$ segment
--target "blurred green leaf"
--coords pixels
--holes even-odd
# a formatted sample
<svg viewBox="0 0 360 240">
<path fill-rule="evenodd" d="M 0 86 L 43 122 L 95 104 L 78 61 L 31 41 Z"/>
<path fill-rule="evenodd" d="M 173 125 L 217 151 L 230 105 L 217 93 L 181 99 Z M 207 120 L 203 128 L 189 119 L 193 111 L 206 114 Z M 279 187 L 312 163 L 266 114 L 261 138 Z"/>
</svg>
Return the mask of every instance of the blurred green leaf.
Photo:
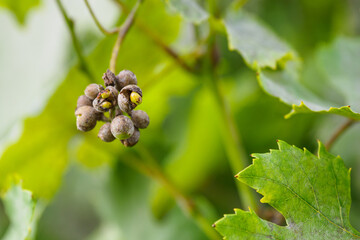
<svg viewBox="0 0 360 240">
<path fill-rule="evenodd" d="M 4 207 L 10 221 L 10 225 L 9 225 L 5 234 L 1 240 L 28 240 L 33 239 L 34 234 L 35 230 L 35 226 L 39 215 L 34 212 L 39 211 L 39 206 L 37 205 L 37 201 L 33 198 L 31 192 L 23 190 L 20 184 L 14 185 L 8 190 L 3 198 Z"/>
<path fill-rule="evenodd" d="M 332 45 L 322 48 L 317 52 L 316 59 L 316 63 L 325 80 L 322 87 L 326 88 L 331 87 L 334 92 L 329 92 L 328 95 L 337 94 L 343 98 L 342 103 L 338 103 L 330 98 L 326 98 L 318 95 L 313 91 L 307 87 L 301 79 L 300 72 L 300 63 L 293 61 L 287 63 L 285 69 L 277 71 L 265 70 L 261 70 L 259 74 L 259 81 L 264 90 L 270 94 L 277 97 L 282 101 L 292 106 L 294 110 L 285 117 L 290 117 L 295 114 L 302 113 L 316 112 L 325 113 L 333 113 L 360 121 L 360 99 L 358 94 L 360 87 L 359 81 L 360 71 L 357 62 L 353 60 L 360 58 L 360 39 L 338 38 Z M 312 76 L 306 76 L 311 78 L 306 82 L 317 81 Z"/>
<path fill-rule="evenodd" d="M 207 239 L 201 231 L 191 219 L 183 214 L 179 207 L 172 209 L 163 222 L 157 222 L 152 215 L 151 211 L 148 206 L 150 195 L 149 187 L 151 182 L 145 177 L 120 164 L 112 172 L 110 180 L 102 190 L 103 194 L 99 194 L 96 202 L 96 206 L 104 223 L 120 226 L 122 239 L 132 240 L 145 239 L 157 239 L 161 240 L 176 239 L 180 236 L 184 239 Z M 102 237 L 92 239 L 105 239 Z M 141 231 L 139 231 L 139 225 L 141 225 Z"/>
<path fill-rule="evenodd" d="M 35 7 L 39 5 L 40 5 L 40 0 L 0 0 L 0 7 L 6 8 L 10 10 L 15 16 L 17 20 L 20 24 L 25 24 L 26 17 L 30 10 Z"/>
<path fill-rule="evenodd" d="M 155 239 L 164 240 L 181 238 L 202 240 L 206 238 L 196 224 L 177 207 L 171 211 L 164 222 L 158 222 L 153 217 L 148 205 L 150 194 L 149 189 L 152 183 L 148 178 L 136 172 L 119 162 L 114 167 L 104 166 L 90 170 L 76 164 L 72 165 L 59 192 L 50 206 L 45 212 L 39 224 L 37 239 L 42 240 L 54 239 L 55 240 L 65 239 L 70 240 L 85 239 L 98 240 L 122 240 Z M 59 226 L 65 226 L 60 232 Z"/>
<path fill-rule="evenodd" d="M 286 43 L 281 40 L 266 26 L 254 16 L 244 11 L 238 10 L 240 11 L 233 11 L 229 12 L 224 21 L 228 37 L 228 41 L 229 49 L 238 51 L 243 57 L 248 66 L 253 69 L 269 67 L 273 69 L 276 69 L 278 63 L 283 63 L 295 57 L 295 53 Z"/>
<path fill-rule="evenodd" d="M 255 158 L 253 164 L 238 174 L 237 178 L 255 189 L 264 196 L 260 202 L 268 203 L 285 216 L 288 225 L 283 227 L 261 219 L 252 211 L 248 212 L 239 209 L 235 209 L 235 214 L 227 215 L 216 223 L 216 229 L 224 236 L 229 239 L 262 239 L 266 238 L 277 239 L 320 239 L 324 237 L 331 239 L 355 239 L 360 238 L 360 233 L 350 226 L 349 215 L 351 202 L 350 191 L 350 171 L 345 166 L 343 160 L 328 153 L 323 145 L 319 141 L 319 154 L 315 156 L 307 150 L 302 150 L 294 146 L 289 145 L 282 141 L 278 141 L 279 150 L 273 150 L 269 153 L 261 154 L 252 154 Z"/>
<path fill-rule="evenodd" d="M 0 160 L 0 184 L 1 188 L 6 187 L 7 178 L 13 174 L 17 174 L 23 181 L 24 188 L 29 189 L 37 196 L 49 198 L 53 195 L 60 183 L 62 175 L 67 163 L 67 145 L 69 140 L 76 132 L 76 126 L 74 126 L 74 117 L 73 112 L 78 93 L 81 92 L 83 86 L 82 81 L 84 78 L 78 71 L 72 70 L 66 80 L 58 89 L 48 102 L 42 114 L 25 120 L 23 134 L 18 142 L 6 149 Z"/>
<path fill-rule="evenodd" d="M 179 13 L 187 20 L 194 23 L 199 24 L 207 19 L 208 19 L 209 15 L 195 0 L 166 0 L 170 7 L 172 9 Z"/>
<path fill-rule="evenodd" d="M 196 94 L 190 106 L 191 108 L 187 116 L 182 116 L 179 114 L 176 120 L 180 122 L 187 121 L 186 127 L 182 131 L 185 135 L 178 136 L 179 140 L 176 147 L 166 160 L 165 171 L 174 184 L 186 192 L 192 192 L 199 188 L 209 176 L 213 172 L 224 164 L 226 164 L 226 161 L 220 161 L 224 158 L 224 153 L 222 148 L 220 131 L 218 127 L 219 125 L 219 116 L 215 107 L 209 108 L 203 106 L 216 106 L 215 98 L 213 99 L 212 94 L 207 88 L 203 87 Z M 155 189 L 155 194 L 152 203 L 153 210 L 156 216 L 161 217 L 171 207 L 173 202 L 170 195 L 163 187 Z"/>
</svg>

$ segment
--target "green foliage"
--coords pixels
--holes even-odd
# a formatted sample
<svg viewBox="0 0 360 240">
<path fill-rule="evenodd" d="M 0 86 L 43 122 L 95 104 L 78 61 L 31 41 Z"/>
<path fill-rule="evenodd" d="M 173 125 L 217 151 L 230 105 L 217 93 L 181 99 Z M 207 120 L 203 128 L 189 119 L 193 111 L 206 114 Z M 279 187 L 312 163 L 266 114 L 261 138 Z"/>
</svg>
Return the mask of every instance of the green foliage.
<svg viewBox="0 0 360 240">
<path fill-rule="evenodd" d="M 166 0 L 170 7 L 172 9 L 179 13 L 187 20 L 194 23 L 199 24 L 207 19 L 208 19 L 209 15 L 197 2 L 198 1 L 190 0 Z"/>
<path fill-rule="evenodd" d="M 282 101 L 292 106 L 294 110 L 285 117 L 290 117 L 295 114 L 300 113 L 318 112 L 323 113 L 331 113 L 340 115 L 360 121 L 359 106 L 359 101 L 357 91 L 357 81 L 359 74 L 359 70 L 356 63 L 352 59 L 358 58 L 360 51 L 360 41 L 357 39 L 339 38 L 330 46 L 322 48 L 317 52 L 315 63 L 320 76 L 324 78 L 321 87 L 325 89 L 332 89 L 326 95 L 320 96 L 310 89 L 304 82 L 310 82 L 310 80 L 302 80 L 300 75 L 301 67 L 299 62 L 288 62 L 284 69 L 278 71 L 264 70 L 259 73 L 259 81 L 264 90 L 270 94 L 277 97 Z M 340 103 L 339 103 L 330 98 L 336 94 L 340 96 Z M 311 76 L 303 76 L 306 77 L 313 77 Z"/>
<path fill-rule="evenodd" d="M 240 180 L 255 189 L 264 196 L 260 202 L 268 203 L 284 215 L 288 226 L 283 227 L 261 219 L 253 211 L 247 212 L 236 208 L 234 215 L 227 215 L 216 223 L 216 229 L 227 239 L 262 239 L 266 238 L 275 239 L 321 239 L 325 237 L 329 239 L 355 239 L 360 238 L 360 233 L 353 229 L 349 221 L 349 215 L 351 202 L 350 189 L 350 172 L 345 166 L 343 160 L 328 153 L 323 145 L 319 141 L 319 153 L 316 157 L 306 149 L 302 150 L 279 140 L 279 150 L 273 150 L 265 154 L 254 154 L 253 164 L 235 176 Z"/>
<path fill-rule="evenodd" d="M 332 113 L 360 121 L 358 77 L 360 73 L 356 61 L 360 56 L 360 39 L 353 37 L 337 37 L 357 35 L 356 17 L 350 10 L 360 7 L 358 3 L 339 0 L 304 1 L 228 0 L 146 0 L 141 3 L 134 22 L 120 46 L 116 70 L 129 69 L 136 74 L 139 86 L 143 91 L 143 103 L 137 108 L 147 112 L 150 118 L 150 126 L 141 135 L 141 141 L 134 148 L 124 148 L 117 139 L 111 143 L 101 142 L 97 137 L 101 122 L 91 132 L 83 133 L 76 130 L 74 111 L 76 100 L 90 81 L 78 66 L 73 66 L 39 115 L 25 119 L 21 139 L 9 146 L 0 157 L 0 193 L 10 189 L 3 201 L 10 223 L 6 239 L 34 239 L 35 223 L 41 211 L 39 202 L 45 198 L 49 203 L 38 225 L 36 240 L 120 239 L 218 239 L 210 224 L 231 208 L 247 205 L 244 200 L 239 201 L 246 191 L 240 189 L 238 194 L 233 174 L 249 164 L 251 152 L 265 151 L 275 146 L 275 139 L 283 139 L 298 146 L 305 146 L 312 151 L 317 138 L 324 138 L 319 132 L 328 132 L 337 118 L 323 118 L 319 113 Z M 328 153 L 320 143 L 319 157 L 279 141 L 280 150 L 272 150 L 266 154 L 256 154 L 253 164 L 238 174 L 238 179 L 265 195 L 261 202 L 268 203 L 285 216 L 288 226 L 280 226 L 265 220 L 261 203 L 249 212 L 237 209 L 233 215 L 227 215 L 216 223 L 216 229 L 228 239 L 359 239 L 359 233 L 350 226 L 350 174 L 341 159 Z M 98 83 L 103 83 L 101 77 L 108 67 L 116 35 L 102 36 L 81 28 L 87 24 L 95 26 L 93 21 L 83 22 L 72 12 L 76 34 L 85 52 L 85 60 Z M 330 151 L 340 153 L 348 152 L 346 164 L 358 172 L 358 152 L 351 149 L 358 140 L 355 132 Z M 38 5 L 39 1 L 20 1 L 0 0 L 0 6 L 10 8 L 23 23 L 30 6 Z M 117 0 L 110 3 L 121 7 L 116 26 L 126 18 L 137 0 Z M 357 225 L 359 196 L 354 193 L 353 223 Z M 26 192 L 9 184 L 14 176 L 20 177 Z M 355 192 L 359 192 L 357 174 L 353 174 Z M 90 2 L 101 24 L 104 20 L 94 5 Z M 70 43 L 68 57 L 76 57 Z M 13 219 L 21 214 L 25 215 L 19 222 Z M 299 116 L 288 118 L 299 113 L 317 113 Z M 8 105 L 9 99 L 0 102 Z M 158 164 L 159 169 L 151 169 Z"/>
<path fill-rule="evenodd" d="M 28 14 L 31 9 L 39 5 L 40 4 L 40 0 L 0 0 L 0 7 L 6 8 L 12 12 L 15 16 L 17 20 L 20 24 L 25 24 L 25 21 Z"/>
<path fill-rule="evenodd" d="M 358 39 L 342 38 L 337 39 L 331 46 L 321 48 L 316 55 L 315 67 L 307 65 L 308 68 L 315 68 L 316 73 L 320 75 L 324 79 L 321 86 L 317 85 L 303 84 L 312 80 L 302 80 L 303 76 L 301 74 L 302 64 L 296 57 L 298 54 L 253 16 L 243 11 L 229 13 L 225 20 L 225 26 L 227 31 L 229 44 L 229 49 L 238 51 L 243 57 L 248 66 L 257 71 L 259 83 L 266 92 L 278 98 L 287 104 L 292 105 L 293 111 L 285 117 L 290 117 L 295 114 L 312 112 L 331 113 L 340 115 L 357 120 L 360 120 L 359 109 L 358 89 L 356 82 L 359 75 L 359 70 L 356 63 L 352 60 L 358 58 L 360 53 L 360 43 Z M 316 87 L 326 89 L 330 89 L 336 91 L 319 96 L 316 92 Z M 338 95 L 341 100 L 333 99 L 334 95 Z M 304 76 L 313 80 L 313 76 Z M 280 69 L 276 70 L 279 65 Z"/>
<path fill-rule="evenodd" d="M 229 49 L 238 51 L 243 57 L 250 68 L 255 69 L 269 67 L 275 70 L 278 63 L 284 62 L 295 57 L 293 50 L 284 42 L 281 40 L 259 20 L 244 11 L 229 12 L 224 21 L 228 37 Z"/>
<path fill-rule="evenodd" d="M 77 164 L 72 165 L 65 177 L 63 184 L 54 200 L 44 212 L 44 217 L 40 220 L 38 233 L 36 237 L 37 240 L 79 239 L 98 240 L 110 240 L 114 239 L 121 240 L 125 239 L 129 240 L 146 239 L 160 239 L 164 240 L 175 239 L 179 236 L 189 239 L 207 239 L 204 235 L 188 217 L 184 215 L 178 207 L 172 209 L 166 217 L 163 222 L 158 222 L 153 216 L 148 206 L 148 202 L 151 195 L 150 191 L 152 183 L 149 179 L 127 167 L 119 162 L 111 167 L 102 165 L 104 166 L 89 170 Z M 58 231 L 59 226 L 63 226 L 63 231 Z"/>
<path fill-rule="evenodd" d="M 67 79 L 59 88 L 49 101 L 42 114 L 36 117 L 27 119 L 24 124 L 24 131 L 22 136 L 18 142 L 8 148 L 1 157 L 0 162 L 0 185 L 2 189 L 7 188 L 7 177 L 17 174 L 23 181 L 24 188 L 29 189 L 33 192 L 35 196 L 49 198 L 54 194 L 60 182 L 65 167 L 67 163 L 67 145 L 69 140 L 76 132 L 76 128 L 73 127 L 73 118 L 74 100 L 76 103 L 76 93 L 81 91 L 81 82 L 73 83 L 73 79 L 85 79 L 77 72 L 72 70 L 72 77 L 68 77 Z"/>
<path fill-rule="evenodd" d="M 39 216 L 39 205 L 35 199 L 33 198 L 32 193 L 26 190 L 23 190 L 20 184 L 14 185 L 8 190 L 3 198 L 3 200 L 5 211 L 9 218 L 10 222 L 6 232 L 2 239 L 5 240 L 28 240 L 33 239 L 37 221 Z"/>
<path fill-rule="evenodd" d="M 185 192 L 193 192 L 200 187 L 209 176 L 213 172 L 224 164 L 218 160 L 223 156 L 222 146 L 220 141 L 220 131 L 216 129 L 219 124 L 219 115 L 215 108 L 205 108 L 202 106 L 212 106 L 216 104 L 211 94 L 208 89 L 203 88 L 196 92 L 196 97 L 192 100 L 192 104 L 187 115 L 188 117 L 184 119 L 182 117 L 181 121 L 187 121 L 186 128 L 181 130 L 183 134 L 181 134 L 176 147 L 168 156 L 164 168 L 170 179 Z M 169 209 L 172 205 L 171 197 L 163 187 L 155 189 L 156 193 L 153 199 L 153 210 L 155 214 L 160 216 Z M 208 151 L 199 151 L 199 145 Z"/>
</svg>

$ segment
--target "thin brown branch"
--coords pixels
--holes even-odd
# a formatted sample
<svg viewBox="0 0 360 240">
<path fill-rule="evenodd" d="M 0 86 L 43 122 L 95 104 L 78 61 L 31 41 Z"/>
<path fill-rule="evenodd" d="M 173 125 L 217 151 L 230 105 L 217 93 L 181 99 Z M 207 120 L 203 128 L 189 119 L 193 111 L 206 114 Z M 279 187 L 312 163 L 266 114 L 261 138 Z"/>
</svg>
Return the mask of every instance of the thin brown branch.
<svg viewBox="0 0 360 240">
<path fill-rule="evenodd" d="M 138 0 L 137 2 L 127 17 L 125 21 L 120 28 L 118 34 L 118 36 L 112 51 L 112 55 L 110 61 L 110 69 L 114 74 L 116 71 L 116 64 L 118 56 L 119 51 L 122 43 L 127 33 L 133 24 L 135 17 L 137 11 L 139 7 L 143 0 Z"/>
<path fill-rule="evenodd" d="M 194 72 L 194 69 L 190 66 L 179 56 L 177 52 L 170 47 L 165 43 L 164 44 L 163 40 L 154 33 L 148 28 L 140 21 L 138 21 L 137 25 L 148 37 L 166 53 L 171 57 L 183 68 L 187 71 L 192 72 Z"/>
<path fill-rule="evenodd" d="M 188 65 L 179 55 L 178 53 L 166 44 L 163 40 L 147 27 L 145 23 L 144 23 L 139 19 L 138 19 L 135 24 L 140 30 L 144 33 L 158 46 L 166 53 L 178 63 L 181 67 L 187 71 L 192 72 L 196 71 L 195 70 L 192 66 Z M 119 0 L 114 0 L 116 4 L 118 4 L 125 13 L 129 12 L 129 10 L 124 3 L 123 3 Z"/>
<path fill-rule="evenodd" d="M 330 150 L 334 143 L 339 137 L 341 135 L 350 127 L 355 123 L 355 120 L 349 119 L 334 132 L 334 133 L 325 145 L 326 149 L 329 150 Z"/>
<path fill-rule="evenodd" d="M 60 0 L 56 0 L 56 2 L 64 19 L 67 26 L 69 30 L 73 44 L 76 53 L 79 61 L 80 69 L 88 76 L 88 80 L 91 82 L 95 81 L 94 75 L 92 73 L 86 61 L 83 53 L 78 39 L 75 33 L 74 24 L 73 20 L 69 17 L 61 1 Z"/>
<path fill-rule="evenodd" d="M 97 18 L 90 5 L 88 1 L 89 0 L 84 0 L 87 7 L 92 17 L 95 22 L 95 23 L 101 32 L 106 35 L 111 35 L 115 34 L 119 32 L 119 28 L 116 28 L 112 30 L 108 30 L 103 27 Z"/>
</svg>

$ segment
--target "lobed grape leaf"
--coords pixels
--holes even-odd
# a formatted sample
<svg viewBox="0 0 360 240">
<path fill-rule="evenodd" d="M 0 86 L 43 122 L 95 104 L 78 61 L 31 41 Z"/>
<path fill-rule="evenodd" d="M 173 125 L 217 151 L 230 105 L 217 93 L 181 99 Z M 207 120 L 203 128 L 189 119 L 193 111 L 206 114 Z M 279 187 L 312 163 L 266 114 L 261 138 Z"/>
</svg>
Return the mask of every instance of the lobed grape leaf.
<svg viewBox="0 0 360 240">
<path fill-rule="evenodd" d="M 294 61 L 288 62 L 285 68 L 279 71 L 263 70 L 259 70 L 258 81 L 265 91 L 292 106 L 292 111 L 286 116 L 287 118 L 299 113 L 307 113 L 311 112 L 330 113 L 340 115 L 360 121 L 360 98 L 358 93 L 360 89 L 360 83 L 359 78 L 360 74 L 360 70 L 356 61 L 360 56 L 360 39 L 354 39 L 341 37 L 337 39 L 329 46 L 321 48 L 316 54 L 315 63 L 321 75 L 324 79 L 321 88 L 331 87 L 327 94 L 330 96 L 336 94 L 341 97 L 341 101 L 335 101 L 325 96 L 319 96 L 315 91 L 304 84 L 304 82 L 313 82 L 316 80 L 314 76 L 301 76 L 301 72 L 300 63 Z M 314 88 L 319 87 L 314 84 Z"/>
<path fill-rule="evenodd" d="M 233 11 L 228 14 L 224 20 L 225 27 L 227 32 L 229 49 L 238 51 L 243 57 L 247 65 L 251 68 L 255 70 L 259 68 L 269 67 L 273 69 L 276 69 L 278 63 L 284 62 L 295 57 L 295 53 L 286 43 L 281 40 L 259 20 L 250 14 L 243 11 Z"/>
<path fill-rule="evenodd" d="M 360 81 L 358 81 L 360 74 L 360 70 L 356 61 L 360 56 L 360 38 L 353 39 L 342 37 L 338 38 L 332 45 L 320 48 L 315 57 L 314 65 L 303 69 L 295 51 L 279 38 L 260 21 L 253 16 L 241 10 L 230 12 L 224 20 L 225 27 L 227 32 L 229 49 L 238 51 L 243 57 L 245 62 L 249 67 L 258 72 L 258 80 L 261 87 L 268 93 L 278 98 L 286 104 L 292 105 L 292 111 L 284 117 L 288 118 L 299 113 L 308 113 L 313 112 L 337 114 L 356 120 L 360 120 L 360 96 L 358 92 L 360 88 Z M 303 75 L 310 68 L 315 68 L 318 75 Z M 318 94 L 320 87 L 325 94 Z M 341 97 L 334 98 L 334 94 Z M 320 81 L 319 76 L 325 80 Z M 281 69 L 276 70 L 280 65 Z"/>
<path fill-rule="evenodd" d="M 349 216 L 351 202 L 350 189 L 350 170 L 346 168 L 342 159 L 338 156 L 331 155 L 320 142 L 318 156 L 314 155 L 305 149 L 303 150 L 279 140 L 279 150 L 272 150 L 268 153 L 262 154 L 252 154 L 255 158 L 252 165 L 239 173 L 236 177 L 256 190 L 264 196 L 260 202 L 268 203 L 285 216 L 287 226 L 280 226 L 260 218 L 252 211 L 247 212 L 239 209 L 235 209 L 235 214 L 226 215 L 215 223 L 215 228 L 227 239 L 344 239 L 360 239 L 360 233 L 350 225 Z"/>
<path fill-rule="evenodd" d="M 208 19 L 209 15 L 196 1 L 192 0 L 168 0 L 167 3 L 169 4 L 170 8 L 181 14 L 185 19 L 191 22 L 198 24 Z"/>
</svg>

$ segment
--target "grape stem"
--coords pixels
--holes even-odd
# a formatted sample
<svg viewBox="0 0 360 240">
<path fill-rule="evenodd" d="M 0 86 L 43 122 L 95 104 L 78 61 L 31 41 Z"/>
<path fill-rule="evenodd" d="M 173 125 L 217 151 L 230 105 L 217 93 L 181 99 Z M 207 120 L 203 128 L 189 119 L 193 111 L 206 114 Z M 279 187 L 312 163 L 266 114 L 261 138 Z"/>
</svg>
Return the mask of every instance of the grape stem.
<svg viewBox="0 0 360 240">
<path fill-rule="evenodd" d="M 224 96 L 219 85 L 218 68 L 218 64 L 221 58 L 221 54 L 216 41 L 215 31 L 210 23 L 210 34 L 213 34 L 213 37 L 209 38 L 208 52 L 210 65 L 212 70 L 210 74 L 208 84 L 216 100 L 218 109 L 220 113 L 222 122 L 221 126 L 222 128 L 222 137 L 228 161 L 234 175 L 245 168 L 248 159 L 244 148 L 235 122 L 231 113 L 231 111 L 226 103 Z M 247 209 L 250 207 L 256 211 L 258 208 L 254 195 L 249 187 L 237 180 L 236 181 L 236 185 L 243 209 Z"/>
<path fill-rule="evenodd" d="M 135 21 L 135 25 L 143 32 L 156 44 L 166 53 L 175 60 L 182 67 L 186 70 L 190 72 L 194 72 L 195 70 L 184 61 L 174 50 L 164 43 L 160 37 L 159 37 L 148 28 L 144 23 L 139 20 L 138 19 L 136 23 Z M 121 28 L 116 28 L 112 30 L 108 30 L 104 27 L 102 25 L 96 16 L 89 3 L 88 0 L 84 0 L 87 7 L 95 23 L 101 32 L 105 35 L 113 35 L 119 32 Z M 115 1 L 121 8 L 125 13 L 129 13 L 129 9 L 120 1 L 115 0 Z"/>
<path fill-rule="evenodd" d="M 119 51 L 122 43 L 132 25 L 133 25 L 136 14 L 139 7 L 143 0 L 138 0 L 135 5 L 131 11 L 128 15 L 126 19 L 119 29 L 118 34 L 118 36 L 112 51 L 112 55 L 110 61 L 110 69 L 114 74 L 116 71 L 116 64 L 118 56 Z"/>
<path fill-rule="evenodd" d="M 56 2 L 64 19 L 67 26 L 70 32 L 71 37 L 73 45 L 75 49 L 76 54 L 78 58 L 81 71 L 88 77 L 89 82 L 95 82 L 95 78 L 90 69 L 86 61 L 82 50 L 78 39 L 75 33 L 74 25 L 74 21 L 69 17 L 61 1 L 60 0 L 56 0 Z"/>
<path fill-rule="evenodd" d="M 172 58 L 185 70 L 189 72 L 195 72 L 195 69 L 184 61 L 175 50 L 168 46 L 160 37 L 147 27 L 145 23 L 139 19 L 134 24 L 145 34 L 158 46 L 167 54 Z M 119 0 L 114 0 L 116 4 L 118 4 L 122 10 L 126 13 L 130 11 L 129 10 L 125 4 Z"/>
<path fill-rule="evenodd" d="M 85 3 L 87 8 L 91 15 L 95 23 L 101 32 L 105 35 L 111 35 L 115 34 L 119 32 L 120 28 L 116 28 L 112 30 L 108 30 L 103 27 L 100 22 L 97 18 L 88 1 L 89 0 L 84 0 Z"/>
</svg>

